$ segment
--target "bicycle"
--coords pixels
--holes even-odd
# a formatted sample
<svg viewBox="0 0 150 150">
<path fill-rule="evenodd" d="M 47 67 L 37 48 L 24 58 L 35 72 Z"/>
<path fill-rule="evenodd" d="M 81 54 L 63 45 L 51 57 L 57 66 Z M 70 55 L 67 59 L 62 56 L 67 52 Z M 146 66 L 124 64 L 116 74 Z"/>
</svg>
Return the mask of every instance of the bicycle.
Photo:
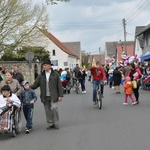
<svg viewBox="0 0 150 150">
<path fill-rule="evenodd" d="M 74 79 L 75 83 L 74 82 L 75 91 L 78 95 L 80 91 L 80 85 L 79 87 L 80 84 L 79 79 L 75 78 L 77 79 Z"/>
<path fill-rule="evenodd" d="M 102 107 L 102 95 L 100 89 L 100 84 L 97 84 L 96 87 L 96 99 L 98 106 L 99 109 L 103 108 Z"/>
</svg>

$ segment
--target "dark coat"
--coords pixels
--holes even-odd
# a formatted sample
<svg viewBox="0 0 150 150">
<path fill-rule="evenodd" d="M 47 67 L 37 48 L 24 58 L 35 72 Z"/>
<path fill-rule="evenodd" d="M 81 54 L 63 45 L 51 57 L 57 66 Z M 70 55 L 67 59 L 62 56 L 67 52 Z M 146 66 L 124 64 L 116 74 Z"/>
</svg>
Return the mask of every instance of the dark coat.
<svg viewBox="0 0 150 150">
<path fill-rule="evenodd" d="M 121 82 L 122 76 L 120 71 L 116 70 L 114 70 L 113 75 L 114 86 L 117 86 L 121 84 Z"/>
<path fill-rule="evenodd" d="M 18 81 L 20 84 L 21 86 L 22 82 L 23 80 L 24 82 L 24 78 L 22 73 L 18 72 L 17 73 L 13 73 L 13 79 L 19 80 Z"/>
<path fill-rule="evenodd" d="M 58 97 L 63 97 L 63 92 L 62 85 L 61 83 L 59 74 L 55 71 L 54 72 L 51 68 L 51 72 L 49 80 L 49 87 L 51 95 L 51 100 L 54 102 L 58 102 Z M 43 103 L 45 102 L 46 92 L 46 78 L 45 71 L 44 71 L 38 76 L 33 84 L 34 85 L 29 86 L 33 89 L 37 89 L 36 88 L 40 87 L 40 92 L 41 90 L 40 96 L 42 104 Z"/>
</svg>

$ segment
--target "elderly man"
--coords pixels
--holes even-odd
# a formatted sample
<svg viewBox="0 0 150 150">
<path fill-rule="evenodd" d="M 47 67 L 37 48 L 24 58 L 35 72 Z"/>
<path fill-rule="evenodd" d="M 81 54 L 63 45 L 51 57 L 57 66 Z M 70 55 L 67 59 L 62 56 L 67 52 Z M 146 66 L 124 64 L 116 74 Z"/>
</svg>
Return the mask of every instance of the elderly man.
<svg viewBox="0 0 150 150">
<path fill-rule="evenodd" d="M 63 96 L 63 92 L 61 83 L 59 74 L 51 68 L 51 60 L 47 61 L 42 64 L 43 70 L 43 72 L 39 75 L 38 76 L 35 81 L 31 87 L 32 89 L 36 89 L 36 88 L 40 87 L 41 97 L 41 101 L 43 104 L 44 105 L 47 122 L 48 125 L 47 130 L 49 130 L 53 128 L 57 130 L 58 128 L 59 130 L 59 122 L 58 105 L 58 100 L 59 102 L 61 101 Z"/>
</svg>

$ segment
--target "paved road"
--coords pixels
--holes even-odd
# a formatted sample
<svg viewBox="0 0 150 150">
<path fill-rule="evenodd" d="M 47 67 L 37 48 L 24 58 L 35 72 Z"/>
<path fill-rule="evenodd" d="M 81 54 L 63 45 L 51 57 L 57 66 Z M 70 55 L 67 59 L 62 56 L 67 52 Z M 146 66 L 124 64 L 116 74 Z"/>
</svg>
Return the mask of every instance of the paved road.
<svg viewBox="0 0 150 150">
<path fill-rule="evenodd" d="M 44 110 L 43 106 L 39 101 L 35 104 L 34 121 L 34 128 L 31 134 L 25 134 L 25 123 L 23 118 L 23 132 L 13 139 L 7 135 L 3 136 L 0 135 L 0 150 L 52 150 L 148 150 L 150 146 L 150 95 L 150 91 L 140 91 L 140 104 L 132 107 L 130 99 L 129 102 L 130 103 L 127 107 L 122 105 L 124 97 L 124 95 L 122 94 L 116 95 L 114 91 L 107 86 L 105 86 L 105 97 L 103 100 L 103 106 L 102 110 L 100 110 L 92 104 L 92 87 L 91 83 L 87 82 L 87 93 L 78 95 L 73 92 L 69 95 L 65 95 L 63 102 L 59 104 L 60 118 L 60 130 L 53 130 L 47 131 Z"/>
</svg>

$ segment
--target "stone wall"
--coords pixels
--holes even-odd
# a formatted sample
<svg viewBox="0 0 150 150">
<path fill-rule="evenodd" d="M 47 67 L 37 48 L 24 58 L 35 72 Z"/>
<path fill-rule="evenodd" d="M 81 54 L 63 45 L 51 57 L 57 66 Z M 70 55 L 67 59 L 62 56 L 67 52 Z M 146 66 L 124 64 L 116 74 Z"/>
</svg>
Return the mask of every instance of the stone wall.
<svg viewBox="0 0 150 150">
<path fill-rule="evenodd" d="M 29 63 L 26 61 L 0 61 L 0 67 L 4 68 L 3 69 L 3 70 L 7 70 L 12 71 L 14 65 L 17 65 L 19 68 L 19 73 L 20 71 L 23 75 L 25 80 L 29 81 L 31 84 L 35 81 L 35 72 L 37 72 L 39 74 L 41 71 L 41 63 L 34 62 L 31 64 L 31 68 L 30 70 Z"/>
</svg>

